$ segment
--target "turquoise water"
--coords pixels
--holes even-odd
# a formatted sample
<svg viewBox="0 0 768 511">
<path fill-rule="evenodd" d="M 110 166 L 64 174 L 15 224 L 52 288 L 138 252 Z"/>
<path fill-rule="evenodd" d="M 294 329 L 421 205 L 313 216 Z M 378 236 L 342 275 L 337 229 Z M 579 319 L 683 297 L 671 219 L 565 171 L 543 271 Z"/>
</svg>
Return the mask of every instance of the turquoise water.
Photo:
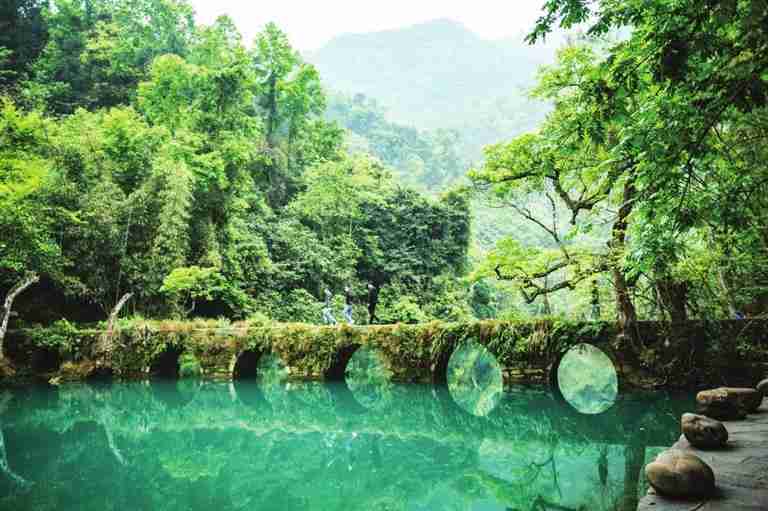
<svg viewBox="0 0 768 511">
<path fill-rule="evenodd" d="M 679 414 L 691 408 L 691 398 L 661 394 L 623 394 L 606 412 L 585 414 L 555 398 L 548 388 L 515 388 L 502 393 L 496 406 L 485 415 L 469 413 L 464 403 L 457 404 L 448 388 L 422 385 L 359 385 L 308 383 L 214 383 L 185 380 L 178 381 L 37 387 L 0 393 L 0 510 L 308 510 L 591 510 L 631 509 L 643 487 L 642 464 L 677 438 Z"/>
</svg>

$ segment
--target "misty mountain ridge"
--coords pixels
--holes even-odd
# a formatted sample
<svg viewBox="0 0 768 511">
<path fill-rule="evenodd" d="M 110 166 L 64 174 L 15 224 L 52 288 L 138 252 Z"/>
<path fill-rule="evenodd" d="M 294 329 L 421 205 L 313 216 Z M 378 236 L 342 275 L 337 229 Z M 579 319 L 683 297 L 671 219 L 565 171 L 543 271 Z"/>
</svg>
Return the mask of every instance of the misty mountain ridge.
<svg viewBox="0 0 768 511">
<path fill-rule="evenodd" d="M 325 84 L 329 89 L 349 94 L 361 93 L 377 100 L 386 110 L 391 120 L 424 129 L 447 128 L 461 131 L 474 152 L 481 146 L 533 129 L 548 111 L 547 106 L 529 99 L 525 93 L 535 82 L 537 68 L 554 62 L 556 49 L 563 38 L 553 36 L 547 44 L 531 46 L 523 41 L 524 34 L 499 40 L 483 39 L 460 23 L 447 19 L 438 19 L 432 21 L 398 29 L 359 34 L 347 34 L 338 36 L 319 49 L 306 55 L 306 59 L 317 67 Z"/>
</svg>

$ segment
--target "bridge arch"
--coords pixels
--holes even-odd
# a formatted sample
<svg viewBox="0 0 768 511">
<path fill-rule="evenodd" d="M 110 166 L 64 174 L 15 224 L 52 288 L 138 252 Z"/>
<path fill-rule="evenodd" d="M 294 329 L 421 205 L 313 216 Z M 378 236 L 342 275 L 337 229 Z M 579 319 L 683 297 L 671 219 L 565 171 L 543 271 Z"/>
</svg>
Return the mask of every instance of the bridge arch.
<svg viewBox="0 0 768 511">
<path fill-rule="evenodd" d="M 268 371 L 271 369 L 281 372 L 281 378 L 286 377 L 290 371 L 289 367 L 278 353 L 270 349 L 250 348 L 245 348 L 234 355 L 230 362 L 230 374 L 233 380 L 239 380 L 256 379 L 264 375 L 264 371 Z"/>
<path fill-rule="evenodd" d="M 184 350 L 183 346 L 175 344 L 166 344 L 162 351 L 156 354 L 152 360 L 149 367 L 149 375 L 154 378 L 171 379 L 178 379 L 179 377 L 181 364 L 180 359 Z"/>
<path fill-rule="evenodd" d="M 325 380 L 335 382 L 344 382 L 347 365 L 354 354 L 361 346 L 361 344 L 355 343 L 341 346 L 334 354 L 327 369 L 325 370 L 323 375 Z"/>
</svg>

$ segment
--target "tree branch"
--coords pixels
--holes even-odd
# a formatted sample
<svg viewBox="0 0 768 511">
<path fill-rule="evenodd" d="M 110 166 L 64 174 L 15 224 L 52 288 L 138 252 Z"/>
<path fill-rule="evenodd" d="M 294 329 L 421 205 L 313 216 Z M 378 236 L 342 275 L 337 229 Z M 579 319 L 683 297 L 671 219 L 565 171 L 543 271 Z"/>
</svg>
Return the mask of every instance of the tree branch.
<svg viewBox="0 0 768 511">
<path fill-rule="evenodd" d="M 13 303 L 18 295 L 32 285 L 39 281 L 39 275 L 32 273 L 25 277 L 13 287 L 11 289 L 6 296 L 4 303 L 3 310 L 2 323 L 0 323 L 0 359 L 4 358 L 3 347 L 3 342 L 7 329 Z"/>
<path fill-rule="evenodd" d="M 113 348 L 113 338 L 114 326 L 120 311 L 127 302 L 133 295 L 132 293 L 125 293 L 113 308 L 109 316 L 106 330 L 102 335 L 99 351 L 99 355 L 103 357 L 108 357 L 111 355 Z"/>
</svg>

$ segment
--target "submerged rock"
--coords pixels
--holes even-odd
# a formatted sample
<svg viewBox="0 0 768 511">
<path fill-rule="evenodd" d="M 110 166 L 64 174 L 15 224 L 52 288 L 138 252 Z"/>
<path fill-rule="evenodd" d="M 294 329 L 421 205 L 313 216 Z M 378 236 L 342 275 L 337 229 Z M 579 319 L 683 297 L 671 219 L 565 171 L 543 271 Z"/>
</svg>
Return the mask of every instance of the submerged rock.
<svg viewBox="0 0 768 511">
<path fill-rule="evenodd" d="M 720 422 L 705 416 L 689 413 L 684 413 L 681 419 L 681 426 L 682 432 L 691 445 L 702 448 L 716 448 L 724 446 L 727 442 L 728 438 L 728 432 L 724 425 Z"/>
<path fill-rule="evenodd" d="M 735 394 L 729 392 L 724 388 L 700 391 L 696 396 L 697 406 L 697 411 L 701 414 L 714 419 L 721 420 L 740 420 L 746 418 L 746 410 L 741 401 L 737 399 Z"/>
<path fill-rule="evenodd" d="M 711 495 L 715 487 L 715 480 L 713 471 L 704 461 L 692 454 L 676 449 L 672 449 L 662 453 L 652 462 L 647 465 L 645 469 L 646 478 L 650 484 L 660 495 L 678 498 L 686 498 L 705 497 Z"/>
</svg>

